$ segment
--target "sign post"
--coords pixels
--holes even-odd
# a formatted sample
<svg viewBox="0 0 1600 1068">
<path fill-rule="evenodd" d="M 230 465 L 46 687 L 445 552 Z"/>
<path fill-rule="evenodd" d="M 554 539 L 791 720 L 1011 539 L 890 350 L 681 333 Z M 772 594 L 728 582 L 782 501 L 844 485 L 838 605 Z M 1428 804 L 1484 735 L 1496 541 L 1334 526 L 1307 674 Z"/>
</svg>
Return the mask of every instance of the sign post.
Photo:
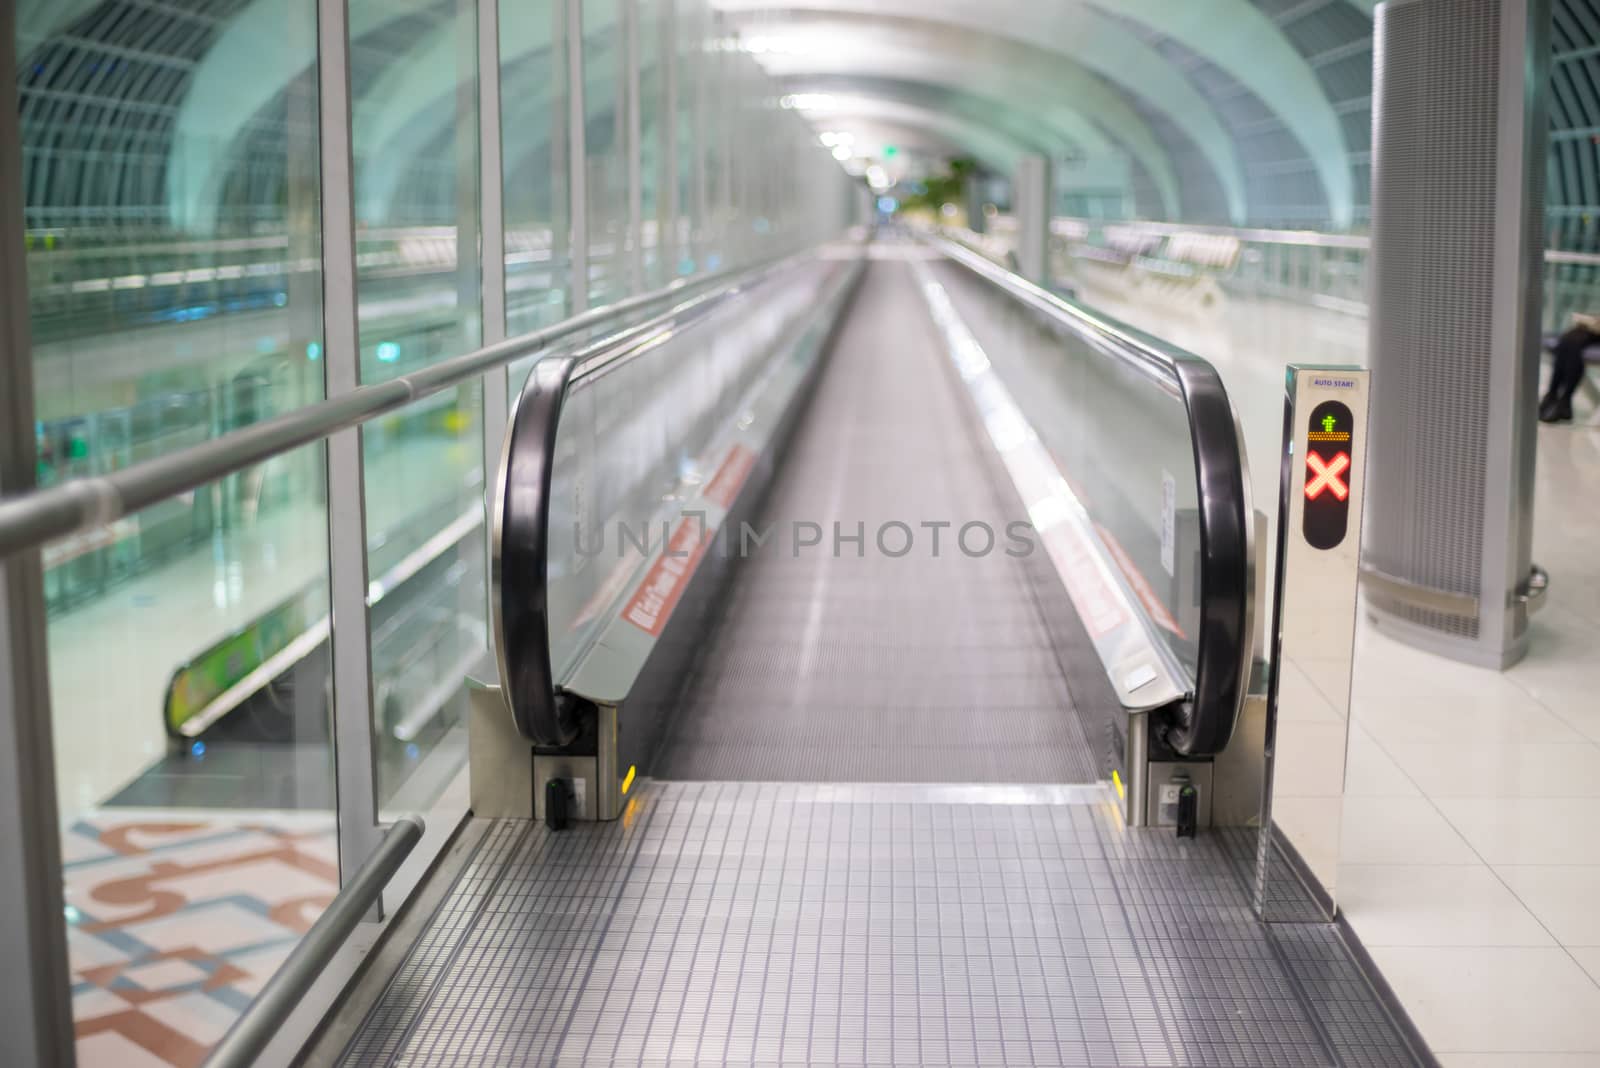
<svg viewBox="0 0 1600 1068">
<path fill-rule="evenodd" d="M 1270 633 L 1270 675 L 1265 731 L 1266 754 L 1255 892 L 1255 907 L 1264 920 L 1332 919 L 1335 909 L 1359 570 L 1370 372 L 1356 368 L 1291 365 L 1287 370 L 1272 622 Z"/>
</svg>

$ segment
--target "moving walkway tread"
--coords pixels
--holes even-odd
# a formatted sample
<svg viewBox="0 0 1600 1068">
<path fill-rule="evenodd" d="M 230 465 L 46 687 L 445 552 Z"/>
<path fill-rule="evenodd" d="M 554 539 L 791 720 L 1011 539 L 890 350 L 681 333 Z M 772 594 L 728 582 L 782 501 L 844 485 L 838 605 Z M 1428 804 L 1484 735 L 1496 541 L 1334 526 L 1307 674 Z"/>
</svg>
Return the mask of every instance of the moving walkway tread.
<svg viewBox="0 0 1600 1068">
<path fill-rule="evenodd" d="M 1019 504 L 1000 493 L 981 450 L 987 449 L 907 262 L 873 261 L 753 527 L 771 539 L 736 564 L 728 593 L 680 699 L 651 772 L 658 778 L 691 780 L 1092 783 L 1108 775 L 1089 742 L 1019 558 L 1023 543 L 1008 538 L 1007 524 L 1027 520 Z M 797 548 L 795 531 L 820 543 Z"/>
</svg>

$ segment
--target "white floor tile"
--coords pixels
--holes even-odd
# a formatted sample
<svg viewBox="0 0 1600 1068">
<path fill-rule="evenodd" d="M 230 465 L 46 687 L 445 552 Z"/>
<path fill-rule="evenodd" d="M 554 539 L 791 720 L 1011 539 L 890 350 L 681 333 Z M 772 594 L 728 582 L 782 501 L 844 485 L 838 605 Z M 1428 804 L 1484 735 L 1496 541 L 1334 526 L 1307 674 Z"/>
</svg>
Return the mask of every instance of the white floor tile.
<svg viewBox="0 0 1600 1068">
<path fill-rule="evenodd" d="M 1358 642 L 1354 666 L 1353 693 L 1356 704 L 1372 697 L 1391 699 L 1400 697 L 1494 699 L 1515 702 L 1525 697 L 1527 692 L 1499 672 L 1467 665 L 1406 646 L 1387 636 L 1364 616 L 1357 628 Z"/>
<path fill-rule="evenodd" d="M 1481 862 L 1469 846 L 1431 802 L 1422 798 L 1388 797 L 1345 797 L 1343 809 L 1343 832 L 1341 858 L 1343 864 L 1401 864 L 1470 865 Z"/>
<path fill-rule="evenodd" d="M 1600 947 L 1567 947 L 1569 951 L 1595 983 L 1600 987 Z"/>
<path fill-rule="evenodd" d="M 1379 744 L 1364 737 L 1364 732 L 1352 735 L 1349 743 L 1345 787 L 1346 796 L 1354 797 L 1421 797 L 1417 788 Z"/>
<path fill-rule="evenodd" d="M 1561 944 L 1571 946 L 1600 946 L 1600 866 L 1510 866 L 1496 867 L 1496 873 Z"/>
<path fill-rule="evenodd" d="M 1585 1053 L 1600 1057 L 1600 989 L 1565 950 L 1557 948 L 1411 947 L 1372 947 L 1371 955 L 1432 1051 Z"/>
<path fill-rule="evenodd" d="M 1574 683 L 1532 685 L 1529 691 L 1543 706 L 1589 741 L 1600 744 L 1600 683 Z"/>
<path fill-rule="evenodd" d="M 149 1052 L 118 1033 L 107 1031 L 81 1038 L 76 1041 L 76 1057 L 79 1068 L 170 1068 L 170 1062 Z"/>
<path fill-rule="evenodd" d="M 1524 904 L 1490 870 L 1482 866 L 1344 865 L 1340 869 L 1338 902 L 1365 946 L 1555 946 L 1555 941 Z"/>
<path fill-rule="evenodd" d="M 1530 1053 L 1526 1051 L 1513 1053 L 1451 1053 L 1438 1056 L 1442 1068 L 1600 1068 L 1600 1053 Z"/>
<path fill-rule="evenodd" d="M 1439 798 L 1436 803 L 1451 823 L 1479 855 L 1492 866 L 1586 864 L 1600 862 L 1600 824 L 1586 817 L 1587 802 L 1567 799 L 1505 797 L 1501 798 Z"/>
<path fill-rule="evenodd" d="M 1426 796 L 1434 798 L 1468 797 L 1489 798 L 1514 797 L 1552 797 L 1585 798 L 1600 797 L 1600 747 L 1585 740 L 1554 743 L 1517 743 L 1480 740 L 1445 743 L 1386 743 L 1385 750 Z"/>
<path fill-rule="evenodd" d="M 1466 698 L 1460 697 L 1401 697 L 1368 694 L 1354 704 L 1354 718 L 1381 743 L 1453 743 L 1468 739 L 1481 739 L 1487 743 L 1516 742 L 1528 743 L 1581 741 L 1583 735 L 1531 696 Z"/>
</svg>

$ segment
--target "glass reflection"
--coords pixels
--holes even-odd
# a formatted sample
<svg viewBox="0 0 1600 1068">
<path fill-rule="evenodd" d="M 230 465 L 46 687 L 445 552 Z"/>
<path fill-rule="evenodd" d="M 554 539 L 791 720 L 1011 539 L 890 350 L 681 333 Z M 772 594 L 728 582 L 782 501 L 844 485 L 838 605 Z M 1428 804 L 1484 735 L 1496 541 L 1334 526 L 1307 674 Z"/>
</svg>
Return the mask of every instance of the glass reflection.
<svg viewBox="0 0 1600 1068">
<path fill-rule="evenodd" d="M 561 45 L 564 32 L 564 4 L 553 0 L 505 1 L 500 4 L 503 211 L 505 216 L 507 334 L 514 337 L 561 319 L 568 313 L 569 243 L 567 85 L 566 51 Z"/>
<path fill-rule="evenodd" d="M 282 960 L 336 889 L 326 672 L 327 584 L 323 449 L 308 446 L 44 549 L 52 703 L 74 1017 L 82 1066 L 151 1060 L 194 1064 Z M 315 0 L 260 0 L 247 4 L 23 1 L 18 10 L 17 66 L 40 486 L 117 471 L 294 410 L 323 396 Z M 117 991 L 140 990 L 136 1004 Z"/>
<path fill-rule="evenodd" d="M 589 251 L 589 305 L 602 305 L 628 293 L 630 284 L 627 260 L 634 250 L 634 236 L 629 231 L 628 175 L 628 58 L 623 15 L 626 6 L 622 0 L 583 0 L 582 44 L 586 164 L 586 193 Z"/>
<path fill-rule="evenodd" d="M 350 7 L 360 338 L 360 370 L 363 383 L 383 381 L 479 347 L 482 334 L 480 276 L 476 255 L 479 227 L 476 4 L 460 2 L 432 9 L 423 31 L 382 0 L 356 0 Z M 396 811 L 427 810 L 449 788 L 465 761 L 464 678 L 486 658 L 481 390 L 475 383 L 426 398 L 363 427 L 374 721 L 379 807 Z"/>
</svg>

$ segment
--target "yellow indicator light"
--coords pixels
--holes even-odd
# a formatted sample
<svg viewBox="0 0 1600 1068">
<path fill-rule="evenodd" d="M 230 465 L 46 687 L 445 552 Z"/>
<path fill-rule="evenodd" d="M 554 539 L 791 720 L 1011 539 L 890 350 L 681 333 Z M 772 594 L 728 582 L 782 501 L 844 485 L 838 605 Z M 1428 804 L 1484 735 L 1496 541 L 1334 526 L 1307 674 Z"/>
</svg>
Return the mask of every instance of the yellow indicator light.
<svg viewBox="0 0 1600 1068">
<path fill-rule="evenodd" d="M 636 766 L 631 765 L 621 785 L 621 792 L 624 796 L 628 793 L 635 778 L 636 772 Z"/>
<path fill-rule="evenodd" d="M 1120 797 L 1125 798 L 1125 790 L 1121 779 L 1117 770 L 1112 769 L 1112 777 L 1114 786 Z"/>
</svg>

